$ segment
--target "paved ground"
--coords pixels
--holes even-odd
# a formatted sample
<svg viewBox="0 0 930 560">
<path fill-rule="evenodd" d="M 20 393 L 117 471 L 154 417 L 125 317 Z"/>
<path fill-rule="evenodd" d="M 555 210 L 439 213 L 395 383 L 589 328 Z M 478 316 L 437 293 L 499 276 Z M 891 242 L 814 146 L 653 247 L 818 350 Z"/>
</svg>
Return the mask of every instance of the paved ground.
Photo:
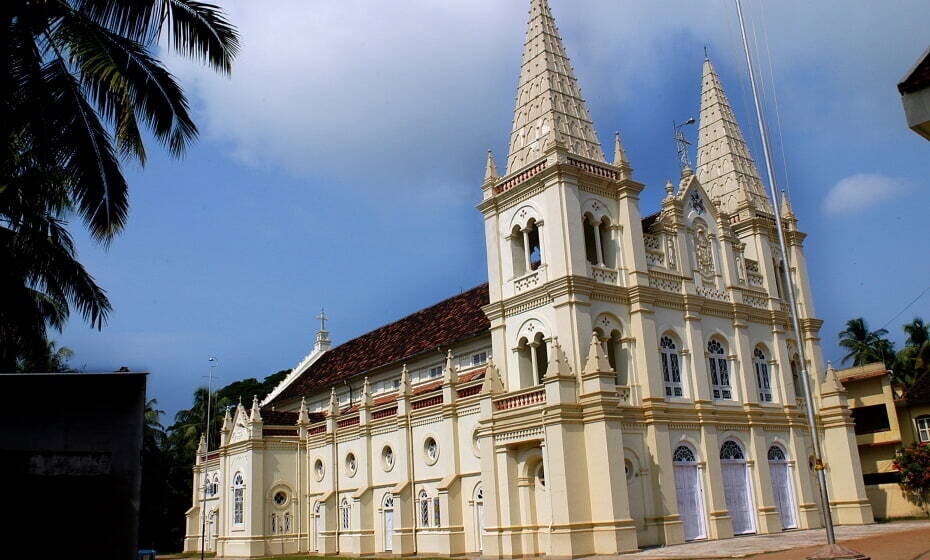
<svg viewBox="0 0 930 560">
<path fill-rule="evenodd" d="M 631 554 L 591 557 L 591 560 L 709 560 L 750 557 L 754 560 L 803 560 L 825 542 L 824 530 L 793 531 L 775 534 L 748 536 L 716 541 L 704 541 L 651 549 Z M 859 526 L 843 526 L 837 528 L 837 540 L 842 544 L 869 556 L 874 560 L 930 560 L 930 521 L 900 521 L 888 523 Z M 159 556 L 160 560 L 167 557 Z"/>
<path fill-rule="evenodd" d="M 823 529 L 817 529 L 762 535 L 740 537 L 724 540 L 698 542 L 646 550 L 641 552 L 610 557 L 597 557 L 602 559 L 613 558 L 620 560 L 675 559 L 679 560 L 694 559 L 742 558 L 751 556 L 758 560 L 801 560 L 826 542 Z M 872 560 L 930 560 L 930 521 L 901 521 L 889 523 L 860 526 L 847 526 L 837 527 L 837 540 L 844 545 L 871 556 Z"/>
</svg>

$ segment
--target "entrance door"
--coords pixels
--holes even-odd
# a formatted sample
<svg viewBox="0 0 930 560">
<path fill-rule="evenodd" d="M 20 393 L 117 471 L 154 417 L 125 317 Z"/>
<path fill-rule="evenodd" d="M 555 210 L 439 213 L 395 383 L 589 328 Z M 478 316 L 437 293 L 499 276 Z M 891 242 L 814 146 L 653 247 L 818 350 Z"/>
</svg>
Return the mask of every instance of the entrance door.
<svg viewBox="0 0 930 560">
<path fill-rule="evenodd" d="M 768 457 L 774 497 L 776 502 L 776 506 L 780 516 L 783 529 L 793 529 L 797 527 L 795 514 L 793 486 L 791 480 L 789 465 L 784 452 L 780 447 L 774 445 L 768 449 Z"/>
<path fill-rule="evenodd" d="M 706 538 L 706 532 L 704 522 L 704 509 L 702 488 L 694 452 L 688 447 L 684 445 L 677 447 L 673 455 L 677 499 L 679 514 L 684 526 L 684 540 L 693 540 Z"/>
<path fill-rule="evenodd" d="M 755 532 L 754 522 L 752 512 L 752 502 L 749 488 L 748 471 L 744 453 L 739 444 L 732 440 L 726 440 L 721 448 L 721 462 L 726 502 L 732 521 L 734 535 L 746 534 Z"/>
<path fill-rule="evenodd" d="M 393 551 L 394 516 L 394 496 L 390 494 L 385 498 L 383 507 L 384 525 L 384 551 Z"/>
</svg>

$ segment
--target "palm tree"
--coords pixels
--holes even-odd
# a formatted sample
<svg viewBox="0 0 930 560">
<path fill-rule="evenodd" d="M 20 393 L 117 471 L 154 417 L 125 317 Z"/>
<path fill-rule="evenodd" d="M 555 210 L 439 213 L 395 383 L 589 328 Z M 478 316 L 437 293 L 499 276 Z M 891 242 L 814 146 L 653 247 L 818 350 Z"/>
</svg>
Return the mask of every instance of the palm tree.
<svg viewBox="0 0 930 560">
<path fill-rule="evenodd" d="M 908 346 L 919 348 L 930 339 L 930 325 L 926 325 L 922 318 L 915 317 L 911 323 L 903 325 L 903 329 L 907 336 L 905 343 Z"/>
<path fill-rule="evenodd" d="M 903 324 L 903 329 L 906 335 L 905 347 L 898 353 L 895 365 L 895 375 L 905 387 L 910 387 L 930 366 L 930 327 L 920 318 L 914 318 L 911 323 Z"/>
<path fill-rule="evenodd" d="M 866 321 L 862 318 L 855 318 L 848 321 L 845 329 L 839 333 L 839 345 L 848 351 L 842 359 L 844 365 L 852 359 L 852 366 L 859 366 L 878 361 L 884 362 L 887 367 L 891 367 L 889 360 L 893 362 L 894 356 L 893 343 L 883 337 L 888 334 L 886 329 L 879 329 L 875 331 L 869 331 Z"/>
<path fill-rule="evenodd" d="M 101 328 L 111 307 L 104 293 L 76 259 L 65 219 L 71 212 L 77 213 L 95 240 L 107 245 L 124 226 L 128 210 L 128 187 L 121 168 L 121 160 L 134 160 L 143 165 L 147 159 L 142 130 L 146 130 L 174 156 L 181 156 L 197 134 L 183 90 L 152 52 L 164 40 L 176 53 L 203 62 L 216 71 L 228 74 L 238 49 L 238 34 L 216 6 L 191 0 L 4 0 L 0 5 L 0 137 L 5 142 L 0 157 L 0 261 L 5 265 L 0 280 L 0 371 L 11 369 L 13 348 L 37 353 L 44 346 L 46 326 L 60 329 L 72 305 L 96 328 Z"/>
</svg>

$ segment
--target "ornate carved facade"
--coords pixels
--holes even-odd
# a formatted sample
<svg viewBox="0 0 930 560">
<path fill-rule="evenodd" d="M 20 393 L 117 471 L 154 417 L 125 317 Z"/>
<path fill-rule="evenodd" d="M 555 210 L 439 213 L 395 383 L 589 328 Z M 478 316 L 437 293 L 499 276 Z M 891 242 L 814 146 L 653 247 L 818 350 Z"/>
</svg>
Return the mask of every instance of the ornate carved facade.
<svg viewBox="0 0 930 560">
<path fill-rule="evenodd" d="M 804 343 L 827 461 L 833 512 L 839 523 L 872 522 L 844 391 L 824 370 L 800 231 L 790 207 L 784 217 L 788 232 L 790 267 L 773 247 L 775 221 L 753 165 L 712 64 L 705 62 L 697 171 L 684 170 L 677 185 L 669 184 L 659 213 L 641 218 L 637 183 L 618 134 L 613 164 L 606 162 L 545 0 L 532 0 L 506 174 L 500 177 L 489 153 L 479 209 L 484 219 L 489 283 L 331 349 L 326 336 L 265 402 L 239 408 L 225 419 L 219 449 L 199 454 L 185 549 L 198 550 L 204 523 L 207 546 L 228 557 L 303 551 L 345 555 L 480 554 L 491 557 L 611 554 L 653 545 L 820 526 L 815 478 L 807 459 L 813 454 L 801 402 L 796 347 Z M 788 280 L 797 287 L 803 311 L 801 340 L 792 333 L 783 289 Z M 724 186 L 705 190 L 698 178 L 706 176 Z"/>
</svg>

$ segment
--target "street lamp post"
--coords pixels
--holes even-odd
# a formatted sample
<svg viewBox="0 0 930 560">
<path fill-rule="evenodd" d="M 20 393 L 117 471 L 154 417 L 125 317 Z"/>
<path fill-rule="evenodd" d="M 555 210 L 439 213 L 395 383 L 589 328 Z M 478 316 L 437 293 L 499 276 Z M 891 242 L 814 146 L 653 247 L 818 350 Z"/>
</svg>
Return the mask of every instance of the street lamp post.
<svg viewBox="0 0 930 560">
<path fill-rule="evenodd" d="M 210 436 L 211 432 L 210 428 L 212 400 L 212 381 L 217 361 L 215 357 L 211 356 L 208 360 L 210 364 L 210 372 L 208 376 L 208 387 L 205 432 L 205 443 L 206 451 L 209 452 L 210 446 Z M 201 535 L 201 560 L 203 560 L 205 551 L 206 517 L 205 504 L 206 506 L 206 496 L 208 483 L 204 477 L 202 493 L 201 516 L 202 520 Z M 206 466 L 204 470 L 206 473 Z"/>
</svg>

